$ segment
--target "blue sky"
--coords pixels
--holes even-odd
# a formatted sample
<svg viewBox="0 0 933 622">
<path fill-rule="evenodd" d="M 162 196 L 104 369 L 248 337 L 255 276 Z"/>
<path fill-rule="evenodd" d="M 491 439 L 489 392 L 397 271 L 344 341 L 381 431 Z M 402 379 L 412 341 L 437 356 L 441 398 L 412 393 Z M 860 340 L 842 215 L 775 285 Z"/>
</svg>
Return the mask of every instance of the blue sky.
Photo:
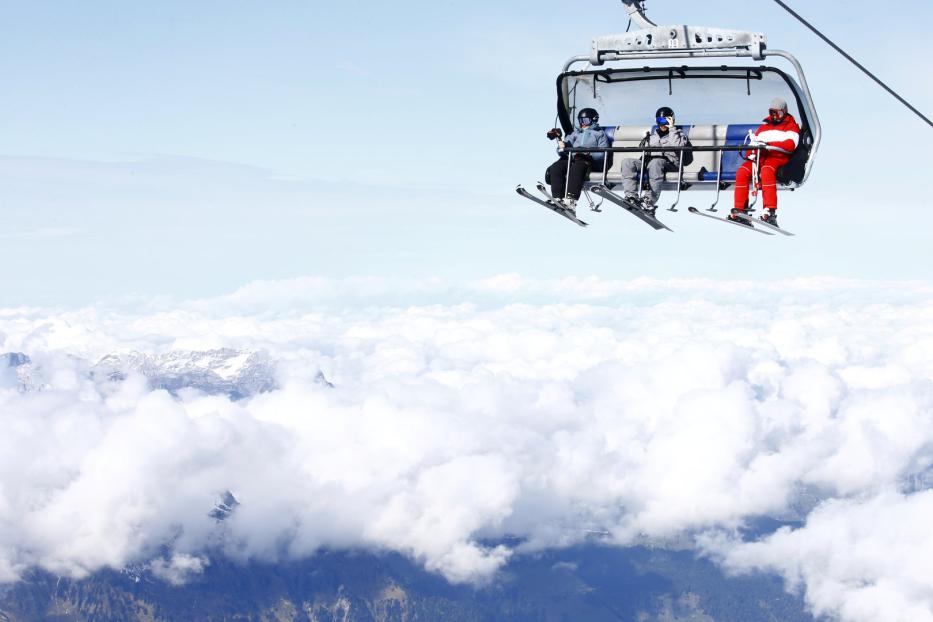
<svg viewBox="0 0 933 622">
<path fill-rule="evenodd" d="M 626 215 L 607 210 L 584 232 L 514 196 L 514 184 L 539 179 L 553 155 L 543 134 L 554 118 L 553 80 L 565 58 L 587 52 L 590 37 L 624 30 L 627 22 L 619 2 L 598 0 L 579 13 L 556 1 L 429 3 L 306 2 L 8 3 L 0 9 L 0 70 L 5 82 L 0 114 L 5 121 L 0 144 L 0 253 L 3 305 L 66 304 L 133 295 L 206 296 L 228 291 L 251 280 L 319 276 L 437 277 L 458 280 L 514 271 L 530 276 L 777 278 L 822 274 L 869 278 L 929 279 L 933 228 L 925 226 L 930 201 L 919 184 L 933 132 L 772 3 L 650 1 L 648 15 L 658 23 L 686 23 L 763 30 L 772 47 L 792 50 L 805 65 L 824 127 L 824 141 L 810 182 L 801 192 L 783 196 L 783 224 L 800 235 L 790 240 L 755 239 L 680 213 L 668 219 L 677 234 L 658 235 Z M 890 2 L 891 13 L 911 20 L 880 26 L 868 0 L 839 7 L 833 3 L 791 4 L 928 114 L 933 108 L 933 88 L 914 71 L 929 55 L 924 43 L 933 5 L 915 0 Z"/>
<path fill-rule="evenodd" d="M 591 37 L 625 30 L 624 12 L 615 0 L 440 3 L 179 2 L 35 2 L 0 5 L 0 118 L 0 352 L 26 352 L 30 365 L 0 370 L 0 411 L 11 423 L 0 441 L 0 507 L 12 508 L 0 533 L 0 583 L 37 563 L 60 575 L 122 565 L 171 544 L 183 569 L 212 537 L 207 511 L 217 490 L 245 493 L 232 540 L 243 554 L 278 552 L 285 533 L 293 556 L 309 554 L 318 546 L 371 546 L 403 552 L 453 580 L 491 573 L 505 553 L 482 544 L 508 533 L 566 546 L 562 526 L 612 527 L 612 543 L 674 542 L 697 529 L 713 529 L 697 546 L 731 570 L 772 572 L 805 587 L 812 606 L 853 620 L 918 619 L 930 610 L 931 423 L 933 242 L 926 174 L 933 132 L 770 2 L 649 0 L 654 21 L 757 29 L 804 62 L 823 124 L 824 141 L 807 187 L 782 196 L 782 223 L 798 237 L 770 239 L 680 213 L 666 218 L 676 233 L 655 233 L 630 216 L 608 208 L 585 231 L 513 194 L 516 182 L 533 183 L 555 156 L 543 133 L 554 121 L 554 77 L 566 58 L 587 52 Z M 933 2 L 891 0 L 889 26 L 869 0 L 840 3 L 789 1 L 923 110 L 933 112 L 927 40 Z M 108 353 L 169 354 L 220 347 L 265 351 L 275 360 L 282 389 L 236 403 L 186 390 L 175 401 L 135 375 L 117 387 L 86 371 Z M 753 541 L 718 537 L 750 516 L 794 516 L 806 512 L 808 525 Z M 333 393 L 314 379 L 320 369 L 338 387 Z"/>
</svg>

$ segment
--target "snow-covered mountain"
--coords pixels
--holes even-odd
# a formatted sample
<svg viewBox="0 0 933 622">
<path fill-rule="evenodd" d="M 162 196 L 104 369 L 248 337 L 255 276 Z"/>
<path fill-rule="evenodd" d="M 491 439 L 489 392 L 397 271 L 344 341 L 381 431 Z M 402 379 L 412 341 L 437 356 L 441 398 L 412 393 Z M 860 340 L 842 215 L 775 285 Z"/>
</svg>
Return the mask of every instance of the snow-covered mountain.
<svg viewBox="0 0 933 622">
<path fill-rule="evenodd" d="M 29 357 L 24 354 L 9 352 L 11 353 L 0 354 L 0 368 L 18 367 L 29 363 L 30 361 Z"/>
<path fill-rule="evenodd" d="M 91 368 L 91 374 L 96 379 L 122 380 L 131 372 L 145 375 L 153 389 L 164 389 L 173 393 L 185 388 L 194 388 L 208 394 L 224 394 L 236 400 L 276 389 L 275 362 L 266 351 L 222 349 L 201 351 L 173 351 L 162 354 L 131 352 L 123 354 L 111 354 L 104 357 Z"/>
<path fill-rule="evenodd" d="M 209 512 L 209 516 L 219 521 L 224 520 L 233 514 L 240 503 L 232 492 L 228 491 L 224 491 L 220 496 L 213 509 Z"/>
<path fill-rule="evenodd" d="M 34 388 L 31 375 L 32 368 L 31 359 L 23 353 L 11 352 L 0 354 L 0 388 L 14 386 L 21 390 L 29 390 Z"/>
<path fill-rule="evenodd" d="M 230 560 L 218 553 L 180 581 L 171 582 L 173 568 L 164 560 L 128 566 L 120 570 L 104 569 L 80 581 L 32 570 L 23 581 L 0 588 L 0 620 L 14 622 L 228 622 L 236 620 L 260 620 L 288 622 L 410 622 L 421 620 L 452 622 L 496 621 L 501 622 L 560 621 L 615 622 L 622 620 L 688 622 L 780 620 L 784 622 L 815 622 L 805 609 L 801 592 L 788 593 L 777 578 L 765 576 L 742 577 L 724 575 L 712 562 L 687 551 L 642 548 L 626 549 L 588 545 L 516 557 L 497 581 L 485 586 L 452 585 L 398 553 L 322 550 L 308 559 L 271 563 Z"/>
<path fill-rule="evenodd" d="M 120 382 L 133 373 L 144 375 L 153 389 L 164 389 L 174 394 L 188 387 L 212 395 L 226 395 L 233 399 L 240 399 L 277 389 L 276 372 L 277 362 L 268 352 L 261 350 L 222 348 L 213 350 L 197 351 L 177 350 L 159 354 L 134 351 L 110 354 L 95 362 L 75 359 L 78 369 L 96 382 Z M 40 391 L 51 387 L 51 372 L 49 363 L 33 359 L 24 353 L 11 352 L 0 354 L 0 387 L 15 387 L 22 391 Z M 317 376 L 318 383 L 332 387 L 320 371 Z"/>
</svg>

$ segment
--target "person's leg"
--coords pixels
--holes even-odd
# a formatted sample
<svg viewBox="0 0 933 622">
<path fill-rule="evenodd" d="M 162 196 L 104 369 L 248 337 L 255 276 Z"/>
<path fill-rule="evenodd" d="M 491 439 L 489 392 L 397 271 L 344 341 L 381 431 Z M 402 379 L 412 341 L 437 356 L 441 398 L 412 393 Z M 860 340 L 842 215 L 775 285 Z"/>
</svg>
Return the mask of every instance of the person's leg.
<svg viewBox="0 0 933 622">
<path fill-rule="evenodd" d="M 744 211 L 747 207 L 750 181 L 751 180 L 753 164 L 751 161 L 745 161 L 743 165 L 739 167 L 736 173 L 736 180 L 734 196 L 734 207 Z"/>
<path fill-rule="evenodd" d="M 621 172 L 623 189 L 624 195 L 628 198 L 637 198 L 638 192 L 638 181 L 641 159 L 625 158 L 621 165 Z"/>
<path fill-rule="evenodd" d="M 648 172 L 649 190 L 647 193 L 647 197 L 651 205 L 656 205 L 659 199 L 665 177 L 665 166 L 668 161 L 664 158 L 654 158 L 649 161 L 647 166 Z"/>
<path fill-rule="evenodd" d="M 777 162 L 765 160 L 762 163 L 760 170 L 763 200 L 763 211 L 761 217 L 762 220 L 775 226 L 778 226 L 776 213 L 777 207 L 777 185 L 776 172 L 778 167 L 785 163 L 782 161 Z"/>
<path fill-rule="evenodd" d="M 571 164 L 569 179 L 568 198 L 578 200 L 582 191 L 583 184 L 587 177 L 590 169 L 590 163 L 586 160 L 574 160 Z"/>
<path fill-rule="evenodd" d="M 567 166 L 567 159 L 560 159 L 552 164 L 548 169 L 547 174 L 550 183 L 552 197 L 559 199 L 564 197 L 565 189 Z"/>
<path fill-rule="evenodd" d="M 777 208 L 777 185 L 776 172 L 777 166 L 775 163 L 765 160 L 760 167 L 760 174 L 762 187 L 763 205 L 763 209 L 770 209 L 773 213 Z"/>
</svg>

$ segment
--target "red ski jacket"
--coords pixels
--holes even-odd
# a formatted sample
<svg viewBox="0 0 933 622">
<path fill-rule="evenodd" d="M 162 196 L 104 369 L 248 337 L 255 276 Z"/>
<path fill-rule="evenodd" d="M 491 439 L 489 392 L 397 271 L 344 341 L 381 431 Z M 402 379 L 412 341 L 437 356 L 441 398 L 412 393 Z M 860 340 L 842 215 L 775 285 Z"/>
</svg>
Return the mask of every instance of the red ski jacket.
<svg viewBox="0 0 933 622">
<path fill-rule="evenodd" d="M 777 125 L 772 124 L 769 119 L 765 119 L 765 123 L 759 127 L 756 133 L 757 139 L 766 143 L 770 146 L 777 147 L 792 152 L 796 149 L 799 143 L 800 128 L 793 116 L 786 113 L 784 119 Z M 771 158 L 789 159 L 790 156 L 777 152 L 768 152 L 768 157 Z"/>
</svg>

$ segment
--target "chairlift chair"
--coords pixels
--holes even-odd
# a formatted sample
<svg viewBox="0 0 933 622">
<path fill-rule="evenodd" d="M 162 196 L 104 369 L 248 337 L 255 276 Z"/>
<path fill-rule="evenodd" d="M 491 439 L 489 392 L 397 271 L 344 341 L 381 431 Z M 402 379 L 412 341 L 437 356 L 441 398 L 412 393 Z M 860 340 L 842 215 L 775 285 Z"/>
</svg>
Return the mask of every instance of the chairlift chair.
<svg viewBox="0 0 933 622">
<path fill-rule="evenodd" d="M 710 208 L 714 212 L 721 191 L 734 184 L 746 137 L 759 126 L 768 104 L 775 95 L 784 98 L 801 128 L 800 142 L 789 163 L 778 172 L 779 190 L 793 190 L 802 186 L 810 175 L 820 141 L 821 129 L 815 106 L 800 62 L 788 51 L 768 49 L 764 33 L 695 26 L 658 26 L 645 17 L 641 0 L 622 0 L 638 30 L 594 38 L 590 54 L 569 58 L 557 79 L 557 114 L 564 132 L 572 132 L 577 111 L 588 106 L 599 110 L 611 147 L 602 170 L 592 171 L 583 190 L 598 189 L 601 196 L 621 181 L 620 168 L 623 157 L 642 156 L 641 140 L 654 126 L 644 123 L 658 106 L 669 105 L 676 111 L 678 125 L 687 134 L 693 147 L 693 161 L 666 175 L 664 190 L 677 190 L 676 206 L 682 190 L 716 190 L 716 200 Z M 795 76 L 767 62 L 778 58 L 790 63 Z M 703 62 L 716 58 L 721 64 Z"/>
</svg>

